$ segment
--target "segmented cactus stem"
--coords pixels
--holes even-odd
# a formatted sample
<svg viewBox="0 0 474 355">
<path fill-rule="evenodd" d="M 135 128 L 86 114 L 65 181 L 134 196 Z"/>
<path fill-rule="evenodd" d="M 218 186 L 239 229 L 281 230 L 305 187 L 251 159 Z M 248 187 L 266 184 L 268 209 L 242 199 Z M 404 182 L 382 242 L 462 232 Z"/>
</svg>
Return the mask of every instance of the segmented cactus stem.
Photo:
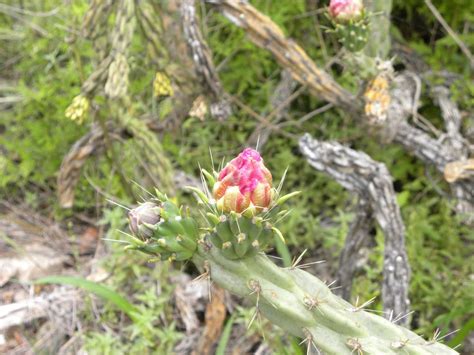
<svg viewBox="0 0 474 355">
<path fill-rule="evenodd" d="M 314 276 L 298 268 L 279 268 L 262 253 L 238 260 L 230 260 L 223 255 L 221 251 L 210 243 L 203 243 L 193 258 L 194 264 L 208 267 L 211 281 L 237 295 L 254 301 L 259 312 L 272 322 L 295 336 L 305 339 L 309 346 L 313 345 L 326 354 L 457 354 L 457 352 L 442 344 L 432 341 L 426 341 L 413 332 L 379 316 L 364 310 L 361 306 L 355 306 L 334 295 L 326 284 Z"/>
</svg>

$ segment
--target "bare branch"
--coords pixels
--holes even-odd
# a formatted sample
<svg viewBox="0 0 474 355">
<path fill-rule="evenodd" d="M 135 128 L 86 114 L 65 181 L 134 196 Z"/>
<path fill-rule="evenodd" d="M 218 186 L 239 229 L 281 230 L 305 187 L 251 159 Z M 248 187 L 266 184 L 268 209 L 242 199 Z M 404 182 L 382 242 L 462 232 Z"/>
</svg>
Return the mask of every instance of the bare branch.
<svg viewBox="0 0 474 355">
<path fill-rule="evenodd" d="M 300 150 L 314 168 L 329 175 L 345 188 L 356 193 L 363 199 L 367 199 L 373 214 L 385 236 L 384 257 L 384 278 L 382 288 L 382 298 L 385 312 L 392 311 L 396 314 L 406 314 L 409 310 L 408 289 L 410 270 L 405 248 L 405 230 L 392 182 L 392 178 L 384 164 L 373 161 L 368 155 L 343 146 L 336 142 L 322 142 L 314 139 L 307 133 L 299 140 Z"/>
<path fill-rule="evenodd" d="M 191 51 L 196 70 L 200 76 L 204 85 L 212 95 L 213 101 L 211 104 L 211 114 L 219 120 L 225 120 L 231 113 L 230 103 L 225 98 L 224 90 L 221 84 L 215 67 L 212 58 L 209 48 L 205 42 L 201 33 L 196 15 L 195 0 L 182 0 L 181 7 L 181 16 L 183 24 L 183 31 L 187 44 Z"/>
<path fill-rule="evenodd" d="M 292 40 L 287 38 L 278 26 L 268 17 L 262 14 L 246 1 L 230 0 L 207 0 L 207 2 L 218 5 L 223 14 L 236 25 L 243 28 L 251 40 L 259 47 L 269 50 L 275 57 L 279 63 L 290 71 L 294 79 L 307 86 L 316 96 L 320 96 L 327 101 L 353 111 L 359 111 L 358 103 L 354 96 L 343 88 L 328 74 L 317 66 L 309 57 L 301 47 Z"/>
<path fill-rule="evenodd" d="M 359 253 L 362 247 L 366 243 L 372 227 L 370 206 L 369 203 L 366 199 L 359 197 L 359 201 L 356 207 L 356 215 L 349 228 L 346 238 L 345 244 L 339 258 L 338 282 L 340 283 L 341 287 L 338 291 L 343 298 L 349 301 L 351 296 L 352 282 L 353 275 L 357 268 L 360 257 Z"/>
</svg>

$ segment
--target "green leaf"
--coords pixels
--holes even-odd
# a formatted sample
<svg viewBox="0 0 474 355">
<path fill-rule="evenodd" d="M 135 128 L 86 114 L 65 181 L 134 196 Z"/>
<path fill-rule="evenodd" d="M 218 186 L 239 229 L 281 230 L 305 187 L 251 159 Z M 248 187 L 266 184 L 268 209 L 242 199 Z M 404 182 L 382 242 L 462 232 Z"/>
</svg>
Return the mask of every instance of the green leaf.
<svg viewBox="0 0 474 355">
<path fill-rule="evenodd" d="M 226 354 L 226 350 L 227 344 L 231 334 L 232 326 L 235 320 L 235 314 L 232 314 L 232 315 L 227 322 L 224 328 L 215 353 L 217 355 L 224 355 Z"/>
<path fill-rule="evenodd" d="M 291 255 L 287 246 L 278 236 L 274 236 L 274 240 L 276 249 L 278 253 L 282 259 L 285 267 L 290 267 L 292 262 L 292 260 Z"/>
<path fill-rule="evenodd" d="M 119 309 L 125 313 L 135 322 L 136 320 L 135 314 L 137 313 L 137 309 L 122 296 L 113 290 L 105 286 L 82 278 L 69 276 L 49 276 L 36 280 L 35 279 L 35 284 L 58 284 L 74 286 L 95 294 L 99 297 L 116 305 Z"/>
</svg>

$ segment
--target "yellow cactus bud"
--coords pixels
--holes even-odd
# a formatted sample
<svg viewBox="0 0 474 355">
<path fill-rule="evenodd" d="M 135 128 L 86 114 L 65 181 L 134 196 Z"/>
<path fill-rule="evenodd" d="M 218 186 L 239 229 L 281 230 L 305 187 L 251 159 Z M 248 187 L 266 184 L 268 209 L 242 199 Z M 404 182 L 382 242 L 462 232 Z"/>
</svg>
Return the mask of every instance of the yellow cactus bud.
<svg viewBox="0 0 474 355">
<path fill-rule="evenodd" d="M 174 91 L 172 87 L 171 82 L 168 76 L 163 72 L 157 72 L 154 79 L 153 86 L 154 96 L 157 97 L 168 96 L 172 96 L 174 95 Z"/>
<path fill-rule="evenodd" d="M 85 120 L 87 118 L 88 112 L 90 106 L 89 101 L 84 95 L 79 95 L 74 98 L 72 102 L 68 107 L 65 112 L 65 116 L 78 124 L 82 124 Z"/>
</svg>

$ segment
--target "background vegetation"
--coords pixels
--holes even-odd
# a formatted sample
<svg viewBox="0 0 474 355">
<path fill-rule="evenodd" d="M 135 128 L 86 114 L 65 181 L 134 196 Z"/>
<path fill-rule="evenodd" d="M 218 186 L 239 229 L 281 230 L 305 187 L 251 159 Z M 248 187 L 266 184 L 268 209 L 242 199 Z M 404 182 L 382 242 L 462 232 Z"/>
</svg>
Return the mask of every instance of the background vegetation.
<svg viewBox="0 0 474 355">
<path fill-rule="evenodd" d="M 137 169 L 144 154 L 132 140 L 114 144 L 113 152 L 95 156 L 87 162 L 78 184 L 73 209 L 61 209 L 57 203 L 56 180 L 62 159 L 76 141 L 89 131 L 91 118 L 81 125 L 65 117 L 65 111 L 93 69 L 95 52 L 90 43 L 80 38 L 79 31 L 88 3 L 75 0 L 12 1 L 0 4 L 0 98 L 14 98 L 12 102 L 0 103 L 0 195 L 2 200 L 56 221 L 75 240 L 82 238 L 85 227 L 95 227 L 103 238 L 122 239 L 117 230 L 126 229 L 125 210 L 110 203 L 108 198 L 130 207 L 141 192 L 131 180 L 147 188 L 153 184 Z M 296 137 L 306 131 L 323 140 L 335 140 L 367 153 L 376 160 L 384 162 L 392 174 L 407 231 L 406 240 L 412 273 L 410 296 L 414 312 L 409 326 L 424 334 L 432 334 L 437 327 L 446 332 L 460 328 L 458 335 L 450 338 L 452 346 L 466 341 L 474 328 L 473 276 L 474 230 L 459 221 L 453 210 L 454 202 L 446 197 L 448 189 L 439 175 L 394 145 L 381 146 L 337 109 L 331 109 L 299 125 L 297 120 L 325 103 L 303 92 L 290 106 L 288 123 L 273 132 L 262 153 L 277 182 L 288 165 L 285 191 L 302 190 L 303 194 L 292 202 L 293 212 L 282 229 L 292 256 L 308 248 L 312 258 L 324 259 L 328 262 L 314 271 L 329 279 L 336 273 L 338 256 L 353 214 L 354 198 L 328 177 L 315 172 L 298 152 Z M 126 320 L 116 306 L 99 302 L 100 312 L 84 311 L 79 317 L 83 328 L 77 331 L 90 354 L 143 353 L 169 353 L 184 336 L 183 328 L 174 321 L 174 305 L 169 302 L 174 284 L 167 281 L 183 271 L 165 264 L 146 263 L 142 257 L 122 251 L 121 245 L 98 240 L 103 249 L 99 262 L 110 275 L 104 283 L 128 299 L 139 311 L 134 322 Z M 263 114 L 271 111 L 269 99 L 280 79 L 281 69 L 269 53 L 256 47 L 246 39 L 243 31 L 202 5 L 203 29 L 225 90 L 256 112 Z M 469 126 L 474 104 L 472 73 L 467 60 L 450 36 L 446 34 L 422 0 L 394 1 L 391 34 L 397 44 L 411 48 L 432 68 L 434 80 L 442 80 L 435 74 L 441 70 L 457 73 L 450 87 Z M 210 167 L 209 147 L 216 161 L 231 157 L 242 149 L 258 123 L 246 110 L 235 106 L 230 117 L 222 123 L 207 116 L 203 121 L 189 116 L 177 130 L 163 132 L 160 140 L 173 168 L 196 176 L 199 164 Z M 325 63 L 336 55 L 340 49 L 336 41 L 323 31 L 320 39 L 316 34 L 317 22 L 327 26 L 326 17 L 314 10 L 324 5 L 325 1 L 287 0 L 283 1 L 253 0 L 252 4 L 269 16 L 300 44 L 317 63 Z M 144 37 L 134 36 L 130 57 L 130 108 L 139 116 L 146 114 L 158 121 L 163 102 L 153 97 L 153 80 L 156 68 L 146 55 L 147 45 Z M 380 295 L 383 238 L 378 230 L 374 230 L 374 246 L 354 283 L 353 295 L 366 299 Z M 474 2 L 463 0 L 433 1 L 447 22 L 472 49 L 473 42 Z M 254 325 L 247 335 L 265 333 L 265 341 L 274 353 L 302 353 L 300 347 L 264 323 Z M 439 109 L 422 97 L 421 113 L 436 127 L 443 127 Z M 333 71 L 341 84 L 355 91 L 359 90 L 358 82 L 350 72 Z M 246 324 L 251 316 L 245 306 L 234 310 L 232 324 Z M 71 268 L 79 274 L 88 274 L 78 250 Z M 95 102 L 100 116 L 109 109 L 100 95 Z M 34 328 L 24 332 L 31 343 L 37 337 Z M 128 178 L 129 188 L 125 188 L 118 171 Z M 189 196 L 179 194 L 185 201 Z M 130 195 L 130 186 L 136 194 Z"/>
</svg>

